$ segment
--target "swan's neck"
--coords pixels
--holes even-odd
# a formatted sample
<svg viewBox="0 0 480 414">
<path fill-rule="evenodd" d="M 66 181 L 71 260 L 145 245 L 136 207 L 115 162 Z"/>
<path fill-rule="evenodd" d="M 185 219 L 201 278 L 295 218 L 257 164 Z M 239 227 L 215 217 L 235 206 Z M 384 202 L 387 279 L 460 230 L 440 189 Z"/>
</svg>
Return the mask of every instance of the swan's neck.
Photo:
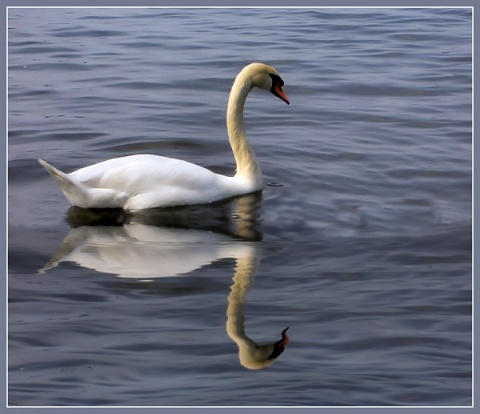
<svg viewBox="0 0 480 414">
<path fill-rule="evenodd" d="M 241 72 L 237 77 L 233 85 L 229 98 L 227 109 L 227 129 L 230 143 L 235 159 L 237 168 L 236 177 L 246 179 L 254 186 L 253 191 L 261 189 L 263 180 L 261 170 L 246 136 L 243 118 L 244 105 L 247 96 L 253 87 L 251 80 L 244 77 Z"/>
</svg>

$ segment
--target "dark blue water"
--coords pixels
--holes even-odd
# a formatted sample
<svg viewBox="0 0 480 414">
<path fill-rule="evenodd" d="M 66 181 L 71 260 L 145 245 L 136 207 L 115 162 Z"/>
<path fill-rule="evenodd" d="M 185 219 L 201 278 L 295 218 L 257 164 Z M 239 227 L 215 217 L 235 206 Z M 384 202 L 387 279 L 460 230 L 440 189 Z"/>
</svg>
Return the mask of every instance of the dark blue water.
<svg viewBox="0 0 480 414">
<path fill-rule="evenodd" d="M 15 406 L 466 406 L 472 403 L 472 10 L 467 9 L 85 9 L 10 9 L 8 19 L 8 297 L 8 401 Z M 245 114 L 247 131 L 265 177 L 264 193 L 206 206 L 161 210 L 132 216 L 125 213 L 72 209 L 36 159 L 41 157 L 66 172 L 109 158 L 138 153 L 149 153 L 185 159 L 227 175 L 234 173 L 234 161 L 226 136 L 224 116 L 228 93 L 236 73 L 253 60 L 272 64 L 283 77 L 290 107 L 260 91 L 248 98 Z M 286 326 L 291 340 L 273 365 L 254 371 L 243 366 L 238 352 L 250 339 L 262 345 L 278 341 Z M 231 337 L 232 330 L 245 333 L 240 339 Z"/>
</svg>

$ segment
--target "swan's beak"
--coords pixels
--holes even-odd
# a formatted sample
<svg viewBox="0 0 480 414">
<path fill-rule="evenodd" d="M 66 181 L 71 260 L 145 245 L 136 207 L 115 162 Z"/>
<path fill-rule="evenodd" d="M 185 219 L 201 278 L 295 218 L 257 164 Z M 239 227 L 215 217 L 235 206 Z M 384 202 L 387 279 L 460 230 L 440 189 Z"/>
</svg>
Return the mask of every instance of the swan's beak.
<svg viewBox="0 0 480 414">
<path fill-rule="evenodd" d="M 288 327 L 282 331 L 282 339 L 278 341 L 274 344 L 272 353 L 269 355 L 267 359 L 269 360 L 277 358 L 281 353 L 283 353 L 285 345 L 289 342 L 289 338 L 286 333 L 286 332 L 289 328 Z"/>
<path fill-rule="evenodd" d="M 282 90 L 280 84 L 279 85 L 278 83 L 273 86 L 272 90 L 271 90 L 273 94 L 288 104 L 290 103 L 287 97 L 283 91 Z"/>
</svg>

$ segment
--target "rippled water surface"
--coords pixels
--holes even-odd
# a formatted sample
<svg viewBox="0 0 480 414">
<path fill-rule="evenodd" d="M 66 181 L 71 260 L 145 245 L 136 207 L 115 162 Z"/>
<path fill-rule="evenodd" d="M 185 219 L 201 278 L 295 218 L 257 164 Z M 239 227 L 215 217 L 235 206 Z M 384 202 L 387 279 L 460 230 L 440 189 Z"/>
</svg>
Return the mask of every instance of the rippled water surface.
<svg viewBox="0 0 480 414">
<path fill-rule="evenodd" d="M 256 406 L 470 405 L 472 401 L 471 261 L 472 143 L 471 91 L 472 45 L 471 9 L 346 9 L 10 9 L 8 19 L 8 178 L 9 304 L 8 393 L 9 405 L 127 406 Z M 247 131 L 264 174 L 264 192 L 208 206 L 158 210 L 132 215 L 119 211 L 93 211 L 71 208 L 51 178 L 35 160 L 40 157 L 67 172 L 91 163 L 128 154 L 149 153 L 182 158 L 224 174 L 233 174 L 235 166 L 225 131 L 225 106 L 232 81 L 244 65 L 259 60 L 275 66 L 284 80 L 290 106 L 264 92 L 252 92 L 245 109 Z M 257 362 L 247 349 L 253 344 L 273 344 L 287 326 L 290 341 L 273 365 Z"/>
</svg>

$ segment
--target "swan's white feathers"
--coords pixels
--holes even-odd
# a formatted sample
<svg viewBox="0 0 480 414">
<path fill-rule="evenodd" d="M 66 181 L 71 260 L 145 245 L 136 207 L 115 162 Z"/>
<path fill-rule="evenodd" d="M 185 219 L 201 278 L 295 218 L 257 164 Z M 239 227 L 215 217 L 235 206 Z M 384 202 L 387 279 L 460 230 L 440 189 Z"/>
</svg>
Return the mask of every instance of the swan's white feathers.
<svg viewBox="0 0 480 414">
<path fill-rule="evenodd" d="M 56 181 L 71 204 L 81 207 L 90 208 L 123 208 L 129 210 L 135 210 L 146 209 L 161 206 L 197 204 L 209 203 L 216 200 L 231 197 L 238 191 L 250 192 L 246 180 L 243 184 L 238 180 L 217 174 L 205 168 L 182 160 L 146 154 L 111 159 L 80 169 L 69 174 L 63 173 L 42 160 L 38 161 L 43 165 Z M 223 185 L 228 181 L 232 181 L 229 186 Z"/>
</svg>

